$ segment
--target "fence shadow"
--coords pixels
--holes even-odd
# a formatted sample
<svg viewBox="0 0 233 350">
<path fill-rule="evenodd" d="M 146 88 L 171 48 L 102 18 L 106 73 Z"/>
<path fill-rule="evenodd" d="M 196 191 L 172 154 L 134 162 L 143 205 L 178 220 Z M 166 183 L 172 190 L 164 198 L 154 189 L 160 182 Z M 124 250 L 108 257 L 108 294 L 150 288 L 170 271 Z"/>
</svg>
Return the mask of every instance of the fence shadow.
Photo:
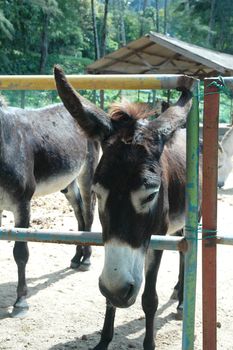
<svg viewBox="0 0 233 350">
<path fill-rule="evenodd" d="M 28 300 L 33 296 L 60 280 L 65 278 L 70 275 L 77 273 L 77 270 L 73 270 L 68 267 L 63 269 L 50 273 L 42 275 L 38 277 L 32 278 L 27 278 L 27 284 L 34 283 L 34 285 L 28 287 Z M 16 295 L 17 281 L 13 282 L 4 283 L 0 284 L 0 319 L 11 317 L 8 308 L 12 306 L 16 299 Z M 40 282 L 41 279 L 44 282 Z"/>
<path fill-rule="evenodd" d="M 225 188 L 218 189 L 218 194 L 223 195 L 231 195 L 229 196 L 233 195 L 233 186 L 232 188 L 228 188 L 224 189 Z"/>
</svg>

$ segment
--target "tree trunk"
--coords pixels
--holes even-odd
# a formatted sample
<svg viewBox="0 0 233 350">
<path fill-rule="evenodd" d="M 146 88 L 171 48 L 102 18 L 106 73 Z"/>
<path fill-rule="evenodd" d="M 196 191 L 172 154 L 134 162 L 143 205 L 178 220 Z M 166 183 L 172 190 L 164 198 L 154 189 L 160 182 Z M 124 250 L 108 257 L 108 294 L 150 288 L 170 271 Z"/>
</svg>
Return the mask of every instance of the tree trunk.
<svg viewBox="0 0 233 350">
<path fill-rule="evenodd" d="M 101 50 L 101 56 L 102 58 L 105 54 L 106 50 L 106 44 L 107 30 L 107 26 L 108 8 L 109 0 L 105 0 L 104 15 L 103 25 L 102 30 Z M 104 90 L 100 90 L 100 106 L 103 110 L 104 108 Z"/>
<path fill-rule="evenodd" d="M 167 0 L 164 0 L 164 33 L 166 36 L 167 32 Z"/>
<path fill-rule="evenodd" d="M 99 59 L 100 57 L 99 43 L 97 29 L 96 18 L 95 5 L 94 0 L 91 0 L 92 19 L 93 29 L 94 39 L 95 55 L 95 59 Z"/>
<path fill-rule="evenodd" d="M 103 111 L 104 109 L 104 90 L 100 90 L 100 107 Z"/>
<path fill-rule="evenodd" d="M 156 104 L 156 90 L 152 90 L 152 107 L 154 108 Z"/>
<path fill-rule="evenodd" d="M 108 8 L 109 0 L 105 0 L 104 15 L 102 31 L 102 35 L 101 46 L 102 46 L 101 51 L 101 56 L 102 58 L 105 54 L 106 50 L 106 45 L 107 29 L 107 22 L 108 12 Z"/>
<path fill-rule="evenodd" d="M 26 91 L 22 90 L 20 92 L 20 106 L 23 110 L 25 107 L 25 99 Z"/>
<path fill-rule="evenodd" d="M 211 7 L 209 23 L 209 30 L 210 30 L 208 34 L 207 41 L 207 42 L 210 46 L 212 44 L 213 36 L 212 32 L 214 27 L 215 21 L 215 10 L 216 0 L 212 0 L 211 3 Z"/>
<path fill-rule="evenodd" d="M 156 0 L 155 4 L 156 8 L 156 32 L 160 33 L 159 32 L 159 0 Z"/>
<path fill-rule="evenodd" d="M 126 44 L 126 37 L 125 28 L 124 17 L 125 9 L 124 4 L 124 0 L 120 0 L 120 14 L 119 18 L 120 22 L 120 47 L 125 46 Z"/>
<path fill-rule="evenodd" d="M 43 13 L 43 25 L 41 37 L 41 50 L 40 63 L 39 70 L 40 74 L 44 74 L 47 61 L 48 53 L 48 47 L 49 43 L 48 38 L 49 17 L 49 14 L 47 13 Z"/>
<path fill-rule="evenodd" d="M 142 16 L 141 21 L 140 35 L 141 37 L 144 33 L 144 23 L 145 13 L 147 6 L 147 2 L 149 1 L 145 0 L 143 2 Z"/>
<path fill-rule="evenodd" d="M 219 21 L 220 27 L 218 32 L 216 49 L 220 51 L 222 51 L 224 50 L 225 38 L 225 34 L 227 29 L 226 15 L 227 17 L 225 10 L 226 12 L 226 8 L 223 8 L 225 7 L 220 5 L 222 4 L 218 4 L 219 16 Z"/>
</svg>

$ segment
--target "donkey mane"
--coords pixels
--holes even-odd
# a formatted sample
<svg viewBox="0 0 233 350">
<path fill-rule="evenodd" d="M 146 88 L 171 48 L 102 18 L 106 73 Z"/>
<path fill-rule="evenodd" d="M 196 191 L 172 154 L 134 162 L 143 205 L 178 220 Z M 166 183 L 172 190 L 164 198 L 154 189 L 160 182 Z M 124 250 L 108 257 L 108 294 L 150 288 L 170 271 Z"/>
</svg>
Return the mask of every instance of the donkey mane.
<svg viewBox="0 0 233 350">
<path fill-rule="evenodd" d="M 149 107 L 147 103 L 137 103 L 131 102 L 125 99 L 124 98 L 121 102 L 117 102 L 112 104 L 110 108 L 109 112 L 111 119 L 116 121 L 128 119 L 138 120 L 141 119 L 145 119 L 153 115 L 155 115 L 155 110 Z"/>
</svg>

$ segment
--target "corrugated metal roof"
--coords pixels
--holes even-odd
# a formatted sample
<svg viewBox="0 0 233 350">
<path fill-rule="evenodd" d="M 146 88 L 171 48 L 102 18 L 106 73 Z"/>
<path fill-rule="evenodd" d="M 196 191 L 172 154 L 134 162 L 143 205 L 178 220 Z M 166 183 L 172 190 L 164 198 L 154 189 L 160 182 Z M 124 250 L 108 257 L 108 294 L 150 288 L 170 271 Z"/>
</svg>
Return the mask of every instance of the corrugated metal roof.
<svg viewBox="0 0 233 350">
<path fill-rule="evenodd" d="M 214 76 L 218 75 L 229 76 L 233 76 L 233 55 L 231 55 L 208 49 L 182 41 L 178 39 L 152 32 L 130 43 L 116 51 L 105 56 L 87 67 L 87 72 L 93 74 L 170 74 L 182 74 L 193 75 L 200 78 L 208 76 Z"/>
</svg>

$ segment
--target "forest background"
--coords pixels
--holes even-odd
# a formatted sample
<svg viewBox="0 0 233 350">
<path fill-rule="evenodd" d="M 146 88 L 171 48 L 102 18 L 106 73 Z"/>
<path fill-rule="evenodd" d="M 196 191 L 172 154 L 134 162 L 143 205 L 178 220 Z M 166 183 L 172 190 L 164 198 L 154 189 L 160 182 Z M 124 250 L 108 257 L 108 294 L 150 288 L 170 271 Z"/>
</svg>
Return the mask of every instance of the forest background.
<svg viewBox="0 0 233 350">
<path fill-rule="evenodd" d="M 0 0 L 0 55 L 1 59 L 0 74 L 52 74 L 53 65 L 58 63 L 63 66 L 67 74 L 85 74 L 85 67 L 97 59 L 119 48 L 151 31 L 167 34 L 187 42 L 226 53 L 233 54 L 233 0 L 134 0 L 130 1 L 122 0 Z M 4 93 L 11 105 L 36 107 L 59 101 L 56 92 L 14 92 L 8 91 Z M 223 96 L 220 122 L 231 122 L 232 101 Z M 113 100 L 120 98 L 119 91 L 105 92 L 106 106 Z M 136 92 L 131 97 L 138 100 L 149 100 L 150 94 L 147 90 L 140 93 Z M 90 100 L 94 98 L 93 91 L 85 91 L 84 93 Z M 159 97 L 164 98 L 167 92 L 161 92 Z"/>
</svg>

